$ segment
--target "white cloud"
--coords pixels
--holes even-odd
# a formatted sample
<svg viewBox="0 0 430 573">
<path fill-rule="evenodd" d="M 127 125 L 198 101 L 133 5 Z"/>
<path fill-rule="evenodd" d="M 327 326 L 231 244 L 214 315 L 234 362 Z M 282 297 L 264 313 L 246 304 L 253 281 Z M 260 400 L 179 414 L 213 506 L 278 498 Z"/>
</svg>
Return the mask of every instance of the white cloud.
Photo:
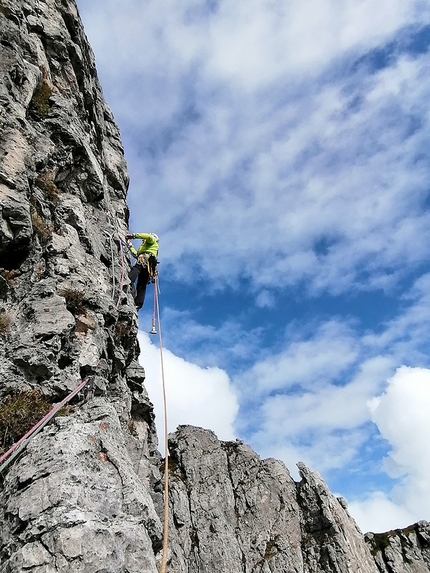
<svg viewBox="0 0 430 573">
<path fill-rule="evenodd" d="M 292 329 L 288 330 L 284 349 L 275 354 L 270 354 L 265 358 L 255 363 L 252 368 L 238 377 L 234 382 L 246 392 L 246 388 L 252 388 L 253 393 L 257 391 L 260 395 L 276 390 L 287 391 L 289 387 L 298 386 L 308 389 L 312 387 L 318 388 L 337 377 L 353 364 L 357 357 L 358 347 L 353 331 L 347 326 L 334 320 L 315 328 L 315 333 L 306 339 L 302 338 L 303 334 L 299 332 L 291 341 Z"/>
<path fill-rule="evenodd" d="M 232 83 L 236 89 L 255 89 L 278 80 L 288 74 L 308 74 L 324 67 L 332 60 L 353 49 L 368 50 L 385 41 L 395 32 L 405 26 L 418 23 L 422 25 L 429 20 L 429 8 L 415 0 L 373 0 L 344 2 L 334 1 L 322 5 L 316 0 L 282 3 L 271 0 L 261 1 L 254 0 L 220 1 L 213 11 L 205 9 L 201 2 L 185 0 L 179 4 L 171 0 L 153 0 L 143 3 L 136 0 L 124 2 L 120 12 L 114 0 L 103 1 L 103 11 L 94 1 L 78 0 L 92 42 L 100 55 L 101 65 L 106 65 L 104 58 L 111 58 L 110 73 L 117 76 L 125 73 L 144 74 L 157 85 L 156 79 L 176 78 L 199 63 L 203 68 L 205 77 L 221 82 Z"/>
<path fill-rule="evenodd" d="M 430 370 L 423 368 L 412 368 L 403 366 L 397 370 L 396 374 L 388 380 L 388 387 L 385 393 L 371 401 L 370 406 L 373 420 L 377 425 L 380 432 L 390 443 L 392 448 L 388 457 L 389 464 L 384 467 L 392 474 L 394 468 L 394 475 L 405 474 L 401 484 L 397 487 L 395 493 L 403 499 L 407 507 L 416 514 L 426 515 L 430 520 L 430 501 L 427 496 L 430 488 L 430 442 L 423 437 L 428 436 L 430 432 Z"/>
<path fill-rule="evenodd" d="M 272 293 L 264 289 L 260 292 L 259 292 L 256 298 L 256 305 L 261 308 L 273 308 L 275 305 L 275 299 Z"/>
<path fill-rule="evenodd" d="M 361 366 L 361 371 L 355 379 L 345 385 L 339 386 L 332 384 L 327 384 L 321 387 L 316 382 L 314 391 L 301 391 L 297 393 L 270 397 L 266 399 L 263 407 L 266 421 L 264 429 L 274 435 L 281 435 L 283 439 L 314 429 L 318 432 L 339 429 L 351 429 L 359 426 L 368 420 L 368 412 L 366 406 L 367 400 L 379 386 L 381 371 L 385 372 L 389 364 L 386 359 L 379 357 L 368 361 Z"/>
<path fill-rule="evenodd" d="M 300 386 L 288 392 L 288 385 L 278 393 L 263 397 L 239 418 L 237 425 L 247 437 L 253 447 L 263 456 L 280 457 L 291 470 L 299 460 L 323 472 L 336 468 L 345 468 L 348 463 L 359 456 L 359 450 L 369 437 L 369 414 L 367 403 L 381 388 L 384 380 L 392 369 L 392 361 L 382 355 L 364 360 L 357 366 L 355 373 L 346 384 L 338 386 L 329 382 L 321 383 L 316 376 L 314 385 L 309 384 L 306 389 Z"/>
<path fill-rule="evenodd" d="M 421 519 L 430 520 L 430 502 L 428 494 L 430 487 L 430 444 L 427 438 L 430 431 L 430 370 L 425 368 L 414 368 L 401 366 L 389 380 L 385 392 L 369 401 L 371 415 L 382 436 L 390 445 L 390 450 L 383 464 L 384 471 L 393 478 L 401 478 L 389 494 L 379 491 L 372 492 L 361 500 L 354 499 L 349 505 L 350 512 L 364 531 L 385 531 L 389 529 L 405 527 Z"/>
<path fill-rule="evenodd" d="M 202 368 L 175 355 L 168 350 L 164 348 L 163 355 L 166 389 L 168 417 L 168 432 L 174 431 L 178 425 L 187 424 L 203 427 L 213 430 L 221 440 L 235 439 L 234 423 L 238 408 L 237 397 L 226 372 L 218 368 Z M 156 423 L 161 449 L 164 442 L 164 417 L 162 387 L 161 366 L 159 348 L 151 342 L 148 335 L 140 331 L 138 337 L 141 348 L 140 361 L 145 368 L 146 376 L 145 385 L 153 403 L 157 419 Z"/>
<path fill-rule="evenodd" d="M 418 278 L 407 293 L 402 296 L 405 307 L 398 315 L 387 323 L 378 333 L 370 332 L 363 336 L 362 341 L 364 346 L 373 351 L 389 350 L 392 355 L 396 357 L 397 363 L 419 364 L 426 363 L 428 353 L 429 331 L 428 326 L 430 319 L 430 272 Z"/>
<path fill-rule="evenodd" d="M 265 440 L 257 450 L 263 456 L 273 457 L 284 461 L 294 479 L 300 479 L 296 465 L 298 461 L 303 461 L 308 467 L 317 468 L 319 472 L 325 473 L 334 469 L 344 468 L 355 459 L 357 451 L 366 439 L 366 432 L 358 429 L 336 433 L 320 432 L 308 433 L 305 444 L 303 434 L 296 442 L 291 438 L 277 439 L 269 446 Z M 257 434 L 255 444 L 259 445 Z"/>
<path fill-rule="evenodd" d="M 300 1 L 285 3 L 273 1 L 242 0 L 234 3 L 222 1 L 216 17 L 212 19 L 209 29 L 209 53 L 208 70 L 211 75 L 235 80 L 242 87 L 254 88 L 279 79 L 287 73 L 304 74 L 314 73 L 316 68 L 324 67 L 333 59 L 354 48 L 369 49 L 382 42 L 400 27 L 429 17 L 428 11 L 417 13 L 417 1 L 388 1 L 368 0 L 364 2 L 346 2 L 332 1 L 323 5 L 316 0 Z"/>
<path fill-rule="evenodd" d="M 191 311 L 180 311 L 170 308 L 163 308 L 162 317 L 168 345 L 176 353 L 182 356 L 187 356 L 187 359 L 203 366 L 225 365 L 231 367 L 234 362 L 255 359 L 261 339 L 262 329 L 258 327 L 252 329 L 244 330 L 240 323 L 236 318 L 229 321 L 225 321 L 217 326 L 200 323 L 193 318 Z"/>
<path fill-rule="evenodd" d="M 394 529 L 406 527 L 423 518 L 421 513 L 419 517 L 410 512 L 404 507 L 393 502 L 389 499 L 381 492 L 375 492 L 363 501 L 356 501 L 348 502 L 348 508 L 349 512 L 355 519 L 363 533 L 371 531 L 375 533 L 384 532 Z"/>
</svg>

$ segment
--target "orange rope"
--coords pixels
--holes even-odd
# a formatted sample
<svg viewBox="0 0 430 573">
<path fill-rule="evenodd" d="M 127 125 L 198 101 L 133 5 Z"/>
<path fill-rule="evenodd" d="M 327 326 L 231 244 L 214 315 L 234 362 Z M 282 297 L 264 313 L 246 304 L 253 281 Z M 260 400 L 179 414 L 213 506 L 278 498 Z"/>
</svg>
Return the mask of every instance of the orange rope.
<svg viewBox="0 0 430 573">
<path fill-rule="evenodd" d="M 161 368 L 164 415 L 164 439 L 165 461 L 164 492 L 164 516 L 163 539 L 162 561 L 161 564 L 160 573 L 165 573 L 167 560 L 168 530 L 168 519 L 169 515 L 168 498 L 169 493 L 168 474 L 169 467 L 168 464 L 168 458 L 169 454 L 168 449 L 168 434 L 167 411 L 167 405 L 165 381 L 162 336 L 159 305 L 158 302 L 158 289 L 154 288 L 154 294 L 157 311 L 159 341 Z M 158 286 L 156 277 L 155 282 L 156 287 Z"/>
</svg>

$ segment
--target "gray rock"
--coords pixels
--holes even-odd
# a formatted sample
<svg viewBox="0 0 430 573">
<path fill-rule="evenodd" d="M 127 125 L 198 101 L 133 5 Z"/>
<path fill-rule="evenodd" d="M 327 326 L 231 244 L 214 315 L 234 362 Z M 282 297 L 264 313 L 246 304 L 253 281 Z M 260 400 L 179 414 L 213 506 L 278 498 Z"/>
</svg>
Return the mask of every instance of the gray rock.
<svg viewBox="0 0 430 573">
<path fill-rule="evenodd" d="M 74 0 L 1 0 L 0 13 L 0 268 L 0 409 L 9 395 L 37 389 L 54 404 L 60 401 L 87 376 L 89 381 L 84 390 L 31 440 L 0 477 L 0 573 L 138 573 L 157 573 L 161 559 L 164 498 L 163 464 L 158 449 L 153 408 L 145 387 L 145 372 L 138 362 L 137 318 L 127 279 L 121 284 L 122 268 L 129 269 L 129 261 L 123 255 L 118 241 L 128 230 L 128 208 L 126 202 L 128 176 L 118 129 L 102 95 L 91 51 Z M 220 442 L 212 431 L 185 426 L 170 436 L 168 570 L 177 573 L 420 573 L 430 570 L 430 525 L 423 521 L 404 530 L 363 536 L 347 512 L 346 503 L 332 495 L 318 473 L 300 464 L 301 481 L 296 484 L 281 461 L 263 460 L 242 442 Z"/>
<path fill-rule="evenodd" d="M 183 425 L 175 434 L 170 436 L 169 447 L 170 451 L 171 525 L 171 568 L 176 571 L 304 571 L 301 549 L 300 510 L 296 500 L 295 485 L 288 471 L 282 463 L 275 460 L 262 460 L 248 447 L 239 442 L 220 443 L 212 432 Z"/>
<path fill-rule="evenodd" d="M 88 374 L 95 374 L 87 388 L 67 411 L 42 430 L 6 471 L 0 497 L 0 571 L 156 571 L 156 554 L 161 542 L 161 524 L 153 503 L 149 483 L 159 478 L 157 445 L 153 409 L 144 387 L 144 370 L 138 365 L 137 318 L 127 283 L 120 292 L 121 265 L 118 239 L 128 231 L 128 209 L 125 201 L 128 177 L 118 130 L 104 101 L 95 70 L 94 57 L 87 42 L 74 1 L 2 0 L 0 11 L 1 52 L 0 57 L 0 264 L 2 309 L 11 321 L 0 340 L 0 400 L 8 394 L 38 389 L 53 402 L 59 401 Z"/>
<path fill-rule="evenodd" d="M 310 565 L 310 571 L 332 571 L 338 573 L 353 571 L 360 573 L 377 573 L 378 569 L 361 532 L 347 511 L 344 504 L 331 494 L 318 472 L 309 469 L 302 462 L 298 466 L 302 480 L 297 484 L 298 501 L 301 507 L 302 515 L 302 528 L 304 537 L 303 550 L 305 559 Z"/>
<path fill-rule="evenodd" d="M 56 571 L 97 571 L 102 570 L 116 572 L 127 565 L 129 571 L 139 571 L 143 560 L 148 563 L 147 571 L 156 571 L 152 539 L 159 541 L 161 534 L 161 525 L 147 488 L 143 487 L 129 456 L 115 409 L 104 400 L 96 398 L 80 407 L 74 416 L 56 418 L 54 423 L 30 443 L 25 457 L 9 471 L 5 479 L 3 495 L 7 500 L 2 512 L 2 522 L 10 527 L 2 526 L 2 542 L 8 557 L 6 562 L 11 570 L 20 570 L 18 566 L 28 569 L 36 565 L 48 564 Z"/>
<path fill-rule="evenodd" d="M 372 534 L 373 533 L 366 534 L 366 540 L 370 547 L 375 560 L 381 573 L 389 573 L 392 571 L 402 573 L 427 573 L 430 569 L 430 524 L 424 521 L 421 521 L 416 524 L 404 529 L 393 530 L 386 533 Z"/>
</svg>

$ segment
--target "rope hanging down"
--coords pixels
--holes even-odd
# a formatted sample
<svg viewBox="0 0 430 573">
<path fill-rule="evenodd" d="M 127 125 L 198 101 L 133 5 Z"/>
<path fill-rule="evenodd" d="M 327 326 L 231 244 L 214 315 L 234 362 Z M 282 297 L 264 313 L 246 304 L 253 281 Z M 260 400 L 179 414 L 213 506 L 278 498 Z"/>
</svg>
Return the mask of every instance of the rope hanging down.
<svg viewBox="0 0 430 573">
<path fill-rule="evenodd" d="M 162 337 L 158 292 L 158 277 L 156 274 L 154 282 L 154 308 L 152 320 L 151 334 L 158 334 L 155 325 L 155 315 L 157 315 L 161 369 L 164 416 L 164 447 L 165 453 L 164 498 L 164 517 L 162 557 L 160 573 L 165 573 L 167 561 L 168 529 L 169 508 L 168 499 L 169 492 L 168 435 L 167 406 Z M 6 452 L 0 456 L 0 473 L 4 471 L 13 460 L 44 427 L 62 407 L 66 404 L 83 389 L 92 376 L 88 375 L 60 402 L 54 405 L 52 409 L 38 422 L 17 442 Z M 123 244 L 119 239 L 120 254 L 121 258 L 121 278 L 119 286 L 119 292 L 116 307 L 117 309 L 120 303 L 124 284 L 125 270 Z M 113 295 L 115 290 L 114 275 L 113 277 Z M 113 260 L 113 250 L 111 247 L 111 254 Z M 100 359 L 96 365 L 98 366 Z"/>
<path fill-rule="evenodd" d="M 118 290 L 118 299 L 116 304 L 116 308 L 118 308 L 123 294 L 123 290 L 125 273 L 124 253 L 123 248 L 123 244 L 120 238 L 119 241 L 120 252 L 121 264 L 121 277 Z"/>
<path fill-rule="evenodd" d="M 164 481 L 164 515 L 163 538 L 162 560 L 161 563 L 160 573 L 165 573 L 167 560 L 168 530 L 168 519 L 169 515 L 168 498 L 169 493 L 168 472 L 169 468 L 168 461 L 169 454 L 168 449 L 168 434 L 167 411 L 167 405 L 165 379 L 163 353 L 162 333 L 160 315 L 158 295 L 158 278 L 155 276 L 154 289 L 154 308 L 156 308 L 157 314 L 159 341 L 161 369 L 164 416 L 164 451 L 165 458 Z M 151 332 L 154 330 L 155 325 L 153 321 Z"/>
</svg>

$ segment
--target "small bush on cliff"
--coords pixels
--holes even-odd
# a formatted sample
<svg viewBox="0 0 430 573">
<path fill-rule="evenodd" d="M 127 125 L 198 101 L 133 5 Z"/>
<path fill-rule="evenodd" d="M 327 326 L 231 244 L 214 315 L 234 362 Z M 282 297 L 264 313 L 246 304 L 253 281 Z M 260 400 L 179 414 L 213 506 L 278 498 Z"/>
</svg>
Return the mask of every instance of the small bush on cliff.
<svg viewBox="0 0 430 573">
<path fill-rule="evenodd" d="M 66 304 L 66 308 L 73 314 L 84 314 L 85 312 L 84 303 L 85 305 L 84 296 L 84 292 L 82 291 L 71 288 L 66 288 L 59 291 L 59 295 L 65 298 Z"/>
<path fill-rule="evenodd" d="M 38 262 L 34 269 L 33 274 L 34 280 L 37 281 L 41 280 L 45 275 L 47 270 L 47 269 L 45 261 L 41 261 L 39 262 Z"/>
<path fill-rule="evenodd" d="M 44 119 L 48 115 L 49 111 L 49 99 L 53 91 L 46 78 L 46 73 L 44 72 L 41 82 L 34 92 L 33 96 L 30 103 L 30 108 L 40 119 Z"/>
<path fill-rule="evenodd" d="M 20 276 L 22 272 L 18 269 L 13 269 L 9 270 L 9 269 L 0 268 L 0 275 L 5 279 L 7 284 L 10 286 L 14 286 L 16 282 L 16 277 Z"/>
<path fill-rule="evenodd" d="M 35 182 L 38 187 L 44 192 L 46 197 L 50 200 L 53 205 L 57 204 L 59 200 L 58 193 L 58 189 L 54 181 L 54 177 L 52 172 L 47 171 L 38 176 Z"/>
<path fill-rule="evenodd" d="M 40 215 L 35 209 L 31 209 L 30 213 L 32 225 L 35 232 L 39 238 L 42 243 L 46 243 L 52 235 L 52 228 Z"/>
<path fill-rule="evenodd" d="M 20 394 L 8 395 L 0 405 L 0 452 L 4 452 L 17 441 L 51 410 L 51 405 L 43 395 L 37 390 L 32 390 Z"/>
</svg>

